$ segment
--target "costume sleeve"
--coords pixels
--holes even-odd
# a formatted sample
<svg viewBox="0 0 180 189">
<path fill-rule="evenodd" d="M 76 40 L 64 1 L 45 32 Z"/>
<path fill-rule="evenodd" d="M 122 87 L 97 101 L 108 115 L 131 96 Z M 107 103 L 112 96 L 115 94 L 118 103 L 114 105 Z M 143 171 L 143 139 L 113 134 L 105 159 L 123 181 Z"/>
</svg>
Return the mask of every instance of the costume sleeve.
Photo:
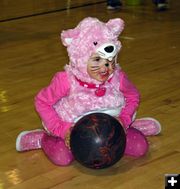
<svg viewBox="0 0 180 189">
<path fill-rule="evenodd" d="M 64 121 L 58 115 L 53 107 L 54 104 L 63 97 L 67 95 L 69 91 L 70 87 L 67 75 L 65 72 L 58 72 L 54 77 L 48 87 L 44 88 L 39 92 L 35 98 L 35 107 L 41 118 L 45 129 L 53 135 L 58 136 L 64 139 L 65 136 L 72 124 Z"/>
<path fill-rule="evenodd" d="M 120 90 L 123 94 L 125 98 L 125 105 L 120 114 L 120 119 L 123 125 L 127 128 L 129 127 L 133 120 L 133 116 L 135 113 L 139 105 L 140 99 L 140 95 L 137 89 L 129 80 L 127 76 L 124 72 L 121 72 L 120 81 Z"/>
</svg>

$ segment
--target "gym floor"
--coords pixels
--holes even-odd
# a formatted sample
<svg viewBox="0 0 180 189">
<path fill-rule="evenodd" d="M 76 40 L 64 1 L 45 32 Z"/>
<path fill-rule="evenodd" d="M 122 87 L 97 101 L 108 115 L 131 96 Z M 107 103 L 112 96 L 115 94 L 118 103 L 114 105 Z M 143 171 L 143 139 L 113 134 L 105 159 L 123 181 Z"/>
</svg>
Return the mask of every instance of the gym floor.
<svg viewBox="0 0 180 189">
<path fill-rule="evenodd" d="M 146 1 L 144 5 L 136 6 L 124 5 L 121 10 L 111 11 L 107 10 L 105 2 L 91 4 L 87 6 L 80 6 L 76 8 L 57 11 L 46 14 L 21 17 L 14 19 L 7 19 L 3 18 L 0 24 L 0 116 L 1 123 L 0 128 L 0 189 L 74 189 L 159 189 L 165 187 L 165 174 L 180 173 L 180 86 L 180 1 L 171 2 L 170 9 L 163 12 L 157 12 L 151 1 Z M 23 153 L 16 152 L 15 145 L 16 137 L 21 131 L 41 128 L 41 122 L 37 114 L 34 109 L 34 97 L 40 89 L 48 84 L 55 73 L 63 69 L 64 65 L 69 61 L 65 47 L 61 43 L 59 35 L 62 30 L 75 27 L 83 18 L 88 16 L 96 17 L 105 22 L 111 18 L 120 17 L 125 21 L 125 29 L 120 37 L 123 47 L 118 58 L 120 65 L 140 91 L 141 95 L 141 104 L 138 111 L 137 117 L 153 117 L 159 120 L 162 125 L 162 131 L 160 135 L 148 138 L 150 145 L 150 150 L 146 156 L 138 159 L 128 157 L 124 157 L 116 164 L 108 169 L 98 170 L 94 170 L 83 167 L 75 161 L 69 166 L 65 167 L 58 167 L 50 162 L 41 150 L 30 151 Z"/>
</svg>

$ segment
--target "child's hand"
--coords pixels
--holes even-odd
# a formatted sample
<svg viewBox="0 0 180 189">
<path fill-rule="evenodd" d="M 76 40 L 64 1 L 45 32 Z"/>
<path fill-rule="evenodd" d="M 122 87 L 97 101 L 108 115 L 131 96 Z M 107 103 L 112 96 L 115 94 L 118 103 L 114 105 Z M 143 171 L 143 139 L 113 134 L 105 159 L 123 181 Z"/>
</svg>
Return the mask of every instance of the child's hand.
<svg viewBox="0 0 180 189">
<path fill-rule="evenodd" d="M 65 138 L 65 142 L 66 146 L 70 149 L 70 134 L 71 134 L 70 130 L 69 130 L 66 135 Z"/>
<path fill-rule="evenodd" d="M 70 149 L 70 136 L 72 129 L 74 125 L 75 124 L 73 124 L 67 133 L 65 137 L 65 142 L 66 146 Z"/>
</svg>

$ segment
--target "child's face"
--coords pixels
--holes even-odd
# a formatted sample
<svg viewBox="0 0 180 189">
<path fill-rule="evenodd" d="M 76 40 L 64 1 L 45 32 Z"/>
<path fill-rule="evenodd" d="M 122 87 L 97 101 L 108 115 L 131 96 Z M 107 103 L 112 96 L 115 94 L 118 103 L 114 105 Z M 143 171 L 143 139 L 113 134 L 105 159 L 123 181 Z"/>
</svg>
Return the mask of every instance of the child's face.
<svg viewBox="0 0 180 189">
<path fill-rule="evenodd" d="M 108 59 L 104 59 L 100 57 L 97 53 L 94 53 L 89 59 L 87 63 L 87 71 L 91 78 L 95 79 L 96 80 L 101 82 L 105 82 L 114 71 L 115 67 L 115 56 L 110 62 Z"/>
</svg>

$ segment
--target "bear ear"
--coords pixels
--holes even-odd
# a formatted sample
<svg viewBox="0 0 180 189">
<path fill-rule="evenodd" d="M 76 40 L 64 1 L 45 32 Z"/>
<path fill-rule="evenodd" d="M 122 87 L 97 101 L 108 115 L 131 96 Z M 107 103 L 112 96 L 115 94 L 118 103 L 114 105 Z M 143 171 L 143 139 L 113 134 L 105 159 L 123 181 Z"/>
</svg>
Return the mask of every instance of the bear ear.
<svg viewBox="0 0 180 189">
<path fill-rule="evenodd" d="M 114 35 L 116 35 L 117 38 L 122 31 L 123 31 L 124 27 L 124 21 L 123 20 L 119 18 L 114 18 L 116 19 L 111 19 L 105 24 L 113 31 Z"/>
<path fill-rule="evenodd" d="M 91 17 L 87 17 L 83 19 L 74 29 L 70 29 L 65 31 L 62 31 L 61 36 L 61 38 L 63 45 L 67 47 L 68 46 L 71 44 L 73 40 L 78 38 L 81 31 L 84 31 L 82 30 L 86 29 L 91 26 L 91 24 L 96 22 L 99 20 L 96 18 Z"/>
<path fill-rule="evenodd" d="M 61 38 L 63 45 L 67 47 L 68 46 L 72 43 L 72 41 L 78 37 L 79 33 L 78 29 L 76 28 L 74 29 L 70 29 L 65 31 L 63 30 L 61 34 Z"/>
</svg>

